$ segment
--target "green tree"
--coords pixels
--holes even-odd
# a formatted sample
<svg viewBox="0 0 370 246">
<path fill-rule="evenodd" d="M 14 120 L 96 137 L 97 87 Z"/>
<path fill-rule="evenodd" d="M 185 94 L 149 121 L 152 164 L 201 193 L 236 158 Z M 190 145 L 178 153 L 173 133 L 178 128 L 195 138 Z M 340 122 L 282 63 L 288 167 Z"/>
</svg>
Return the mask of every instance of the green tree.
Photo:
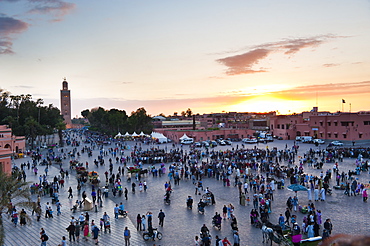
<svg viewBox="0 0 370 246">
<path fill-rule="evenodd" d="M 131 115 L 128 120 L 129 125 L 132 131 L 134 131 L 138 133 L 142 131 L 145 133 L 150 133 L 153 129 L 152 119 L 149 114 L 148 116 L 144 108 L 140 108 L 135 111 L 132 112 Z"/>
<path fill-rule="evenodd" d="M 192 111 L 189 107 L 186 111 L 186 115 L 187 117 L 191 117 L 192 115 Z"/>
<path fill-rule="evenodd" d="M 37 135 L 37 132 L 41 131 L 41 127 L 39 123 L 31 116 L 27 118 L 24 126 L 26 134 L 27 137 L 31 139 L 31 149 L 34 149 L 34 141 Z"/>
<path fill-rule="evenodd" d="M 90 114 L 90 112 L 87 108 L 85 111 L 84 109 L 81 113 L 82 117 L 83 116 L 86 120 Z"/>
<path fill-rule="evenodd" d="M 124 129 L 128 116 L 127 116 L 125 111 L 123 111 L 116 109 L 111 109 L 107 114 L 107 119 L 111 135 L 112 134 L 114 134 Z"/>
</svg>

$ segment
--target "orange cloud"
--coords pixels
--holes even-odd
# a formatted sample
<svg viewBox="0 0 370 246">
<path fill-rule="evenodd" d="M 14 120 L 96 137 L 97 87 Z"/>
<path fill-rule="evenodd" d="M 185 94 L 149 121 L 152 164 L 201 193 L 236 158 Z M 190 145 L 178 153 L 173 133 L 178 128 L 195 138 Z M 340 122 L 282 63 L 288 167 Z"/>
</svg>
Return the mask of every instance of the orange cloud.
<svg viewBox="0 0 370 246">
<path fill-rule="evenodd" d="M 251 51 L 241 54 L 215 60 L 229 68 L 225 71 L 227 75 L 231 75 L 248 74 L 262 72 L 268 72 L 265 70 L 256 70 L 252 68 L 254 65 L 259 63 L 259 61 L 267 57 L 270 53 L 275 52 L 284 52 L 284 54 L 289 55 L 294 54 L 298 52 L 302 49 L 312 47 L 316 47 L 326 42 L 330 39 L 339 38 L 339 36 L 331 35 L 322 35 L 308 38 L 304 38 L 288 39 L 282 41 L 267 43 L 255 46 L 253 46 Z"/>
<path fill-rule="evenodd" d="M 271 51 L 266 49 L 256 49 L 240 55 L 237 55 L 221 59 L 219 59 L 216 61 L 228 67 L 228 69 L 226 72 L 227 75 L 250 74 L 253 73 L 263 72 L 267 72 L 264 70 L 254 70 L 253 71 L 252 66 L 256 64 L 262 59 L 266 57 Z"/>
<path fill-rule="evenodd" d="M 273 95 L 283 98 L 287 98 L 297 100 L 305 100 L 314 98 L 316 93 L 319 93 L 322 98 L 325 95 L 335 96 L 350 95 L 356 95 L 354 94 L 360 95 L 369 93 L 370 89 L 370 81 L 365 81 L 361 82 L 343 83 L 331 84 L 333 83 L 319 85 L 315 85 L 301 86 L 295 87 L 291 89 L 272 92 Z"/>
<path fill-rule="evenodd" d="M 330 67 L 339 66 L 340 64 L 329 63 L 327 64 L 323 64 L 324 67 Z"/>
</svg>

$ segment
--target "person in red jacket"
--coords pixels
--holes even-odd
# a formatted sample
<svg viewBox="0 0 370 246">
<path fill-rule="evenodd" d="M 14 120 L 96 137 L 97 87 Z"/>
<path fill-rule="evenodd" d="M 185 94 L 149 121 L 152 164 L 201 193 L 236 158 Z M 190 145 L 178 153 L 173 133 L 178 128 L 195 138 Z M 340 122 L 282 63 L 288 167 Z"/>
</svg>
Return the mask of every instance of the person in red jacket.
<svg viewBox="0 0 370 246">
<path fill-rule="evenodd" d="M 222 240 L 223 246 L 226 246 L 231 245 L 230 241 L 226 238 L 228 237 L 226 237 Z"/>
</svg>

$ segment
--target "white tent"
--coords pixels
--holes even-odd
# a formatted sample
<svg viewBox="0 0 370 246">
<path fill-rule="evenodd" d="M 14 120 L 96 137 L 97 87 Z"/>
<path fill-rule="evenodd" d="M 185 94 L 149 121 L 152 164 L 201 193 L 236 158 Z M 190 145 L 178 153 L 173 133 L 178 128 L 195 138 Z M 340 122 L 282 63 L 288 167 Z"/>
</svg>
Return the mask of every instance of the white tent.
<svg viewBox="0 0 370 246">
<path fill-rule="evenodd" d="M 132 136 L 127 132 L 123 135 L 126 137 Z"/>
<path fill-rule="evenodd" d="M 141 136 L 145 136 L 145 135 L 142 130 L 139 135 Z"/>
<path fill-rule="evenodd" d="M 168 140 L 167 137 L 165 137 L 162 133 L 154 132 L 151 134 L 152 139 L 153 138 L 158 139 L 158 142 L 161 143 L 167 143 Z"/>
<path fill-rule="evenodd" d="M 134 137 L 138 137 L 139 135 L 135 132 L 130 136 Z"/>
<path fill-rule="evenodd" d="M 180 136 L 180 140 L 189 139 L 193 139 L 189 137 L 186 135 L 186 133 L 184 133 L 184 134 L 181 138 Z"/>
<path fill-rule="evenodd" d="M 119 132 L 114 138 L 117 139 L 115 138 L 120 138 L 124 136 Z"/>
</svg>

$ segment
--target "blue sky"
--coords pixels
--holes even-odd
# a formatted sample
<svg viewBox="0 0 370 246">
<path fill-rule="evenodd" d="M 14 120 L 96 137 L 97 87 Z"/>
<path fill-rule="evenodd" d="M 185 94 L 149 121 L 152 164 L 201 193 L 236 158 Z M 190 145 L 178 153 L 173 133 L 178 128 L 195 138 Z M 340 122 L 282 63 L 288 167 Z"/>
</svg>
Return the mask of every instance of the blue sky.
<svg viewBox="0 0 370 246">
<path fill-rule="evenodd" d="M 370 2 L 365 0 L 351 1 L 338 0 L 332 1 L 220 1 L 214 0 L 192 1 L 77 1 L 49 0 L 0 0 L 0 88 L 15 94 L 32 94 L 34 99 L 43 98 L 46 104 L 51 103 L 59 107 L 59 94 L 63 77 L 67 78 L 72 95 L 72 116 L 80 115 L 81 110 L 97 107 L 124 109 L 129 113 L 143 106 L 151 115 L 180 113 L 190 107 L 196 113 L 204 113 L 228 111 L 268 111 L 277 110 L 281 113 L 292 113 L 310 109 L 318 104 L 320 110 L 341 111 L 341 98 L 346 99 L 345 111 L 349 111 L 349 103 L 352 111 L 366 110 L 370 91 L 369 49 L 370 37 Z"/>
</svg>

